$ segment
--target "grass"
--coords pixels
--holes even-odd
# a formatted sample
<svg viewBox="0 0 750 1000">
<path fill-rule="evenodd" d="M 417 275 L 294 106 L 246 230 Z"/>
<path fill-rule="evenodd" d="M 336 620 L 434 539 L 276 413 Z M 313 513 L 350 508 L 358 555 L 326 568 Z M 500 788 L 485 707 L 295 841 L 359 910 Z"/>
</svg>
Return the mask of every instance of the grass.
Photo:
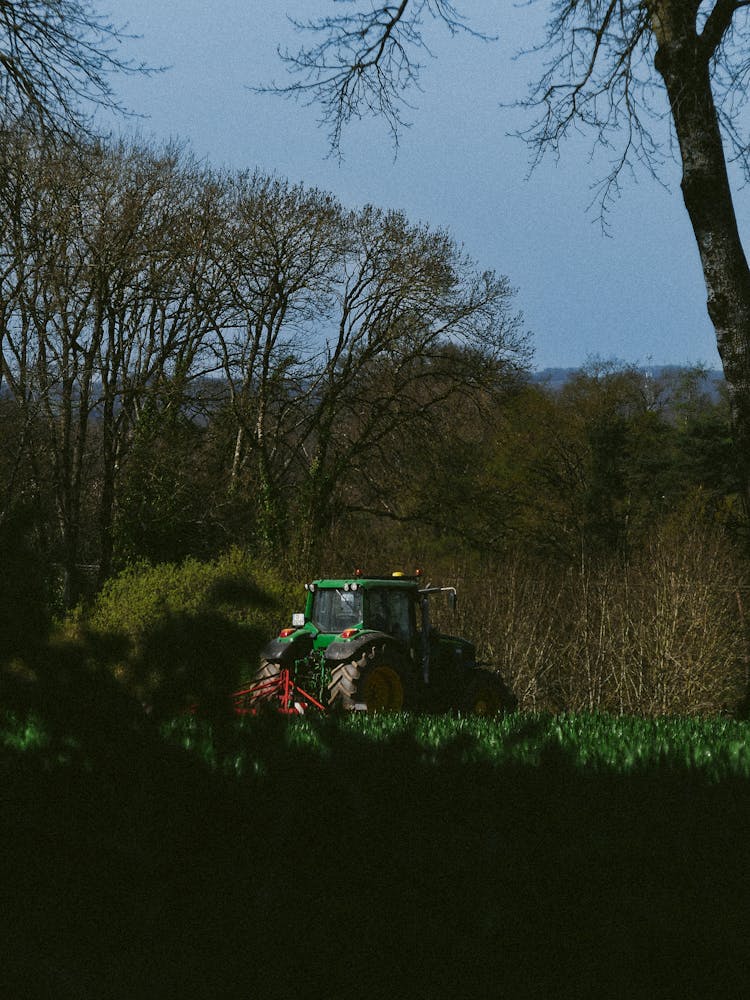
<svg viewBox="0 0 750 1000">
<path fill-rule="evenodd" d="M 750 892 L 745 874 L 746 832 L 750 826 L 747 725 L 729 720 L 665 719 L 514 715 L 495 721 L 411 716 L 206 721 L 186 716 L 161 725 L 149 719 L 77 720 L 72 727 L 39 712 L 6 715 L 0 728 L 3 849 L 0 860 L 9 995 L 112 998 L 405 996 L 412 997 L 633 997 L 734 995 L 744 984 Z"/>
<path fill-rule="evenodd" d="M 289 747 L 304 747 L 328 760 L 338 741 L 354 736 L 376 745 L 408 745 L 418 759 L 438 764 L 445 758 L 457 756 L 463 764 L 483 762 L 501 767 L 512 765 L 538 767 L 559 755 L 573 768 L 622 775 L 662 769 L 702 775 L 713 781 L 750 776 L 750 724 L 722 718 L 646 718 L 577 714 L 551 715 L 512 714 L 493 721 L 472 717 L 422 716 L 406 714 L 374 716 L 358 715 L 334 720 L 311 717 L 294 719 L 283 731 L 283 744 Z M 222 741 L 216 742 L 211 724 L 192 717 L 181 717 L 164 726 L 164 737 L 185 749 L 199 754 L 207 764 L 242 775 L 264 770 L 263 752 L 252 736 L 260 724 L 254 719 L 234 726 L 233 760 L 222 757 Z M 244 734 L 249 736 L 246 747 L 243 742 Z"/>
</svg>

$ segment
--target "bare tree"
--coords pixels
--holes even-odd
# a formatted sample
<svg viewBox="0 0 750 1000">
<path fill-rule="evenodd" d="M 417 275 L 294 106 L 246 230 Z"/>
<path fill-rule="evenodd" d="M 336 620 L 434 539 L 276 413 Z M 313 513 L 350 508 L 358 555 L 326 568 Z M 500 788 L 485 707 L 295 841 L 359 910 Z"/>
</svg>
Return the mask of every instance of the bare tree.
<svg viewBox="0 0 750 1000">
<path fill-rule="evenodd" d="M 145 405 L 150 409 L 149 421 L 166 426 L 197 405 L 195 386 L 210 370 L 214 360 L 203 347 L 209 319 L 197 302 L 206 298 L 201 289 L 206 280 L 208 231 L 215 227 L 211 177 L 175 148 L 155 150 L 144 147 L 119 145 L 95 155 L 91 181 L 89 219 L 84 234 L 94 295 L 89 325 L 98 347 L 96 362 L 99 471 L 99 556 L 101 580 L 107 576 L 111 568 L 113 520 L 116 512 L 119 474 L 126 469 Z"/>
<path fill-rule="evenodd" d="M 148 401 L 150 422 L 165 426 L 189 408 L 196 384 L 216 360 L 203 349 L 208 320 L 197 304 L 206 269 L 205 228 L 214 224 L 203 173 L 174 151 L 67 141 L 41 141 L 18 132 L 11 143 L 1 144 L 3 170 L 0 182 L 0 306 L 3 319 L 0 359 L 5 392 L 22 418 L 18 442 L 38 484 L 46 483 L 57 513 L 50 548 L 63 570 L 65 601 L 76 600 L 76 568 L 82 561 L 99 564 L 104 577 L 109 572 L 119 479 L 126 468 L 144 407 Z"/>
<path fill-rule="evenodd" d="M 741 127 L 750 62 L 750 3 L 740 0 L 554 0 L 545 37 L 537 47 L 547 55 L 546 70 L 533 88 L 527 103 L 539 113 L 526 135 L 536 157 L 556 146 L 573 128 L 586 127 L 613 152 L 611 168 L 602 182 L 603 205 L 616 190 L 623 170 L 642 162 L 655 172 L 667 150 L 661 142 L 656 124 L 668 110 L 682 165 L 682 192 L 700 254 L 707 291 L 709 311 L 730 392 L 731 413 L 745 504 L 750 508 L 750 273 L 739 234 L 727 166 L 725 146 L 748 178 L 750 174 L 750 148 Z M 271 88 L 320 104 L 335 147 L 348 120 L 369 114 L 384 115 L 391 129 L 397 132 L 408 88 L 419 83 L 419 52 L 426 50 L 425 23 L 430 17 L 443 22 L 453 32 L 465 27 L 457 6 L 440 0 L 404 0 L 397 4 L 369 5 L 298 26 L 314 34 L 315 44 L 296 53 L 281 53 L 297 79 L 290 86 Z"/>
<path fill-rule="evenodd" d="M 229 484 L 230 492 L 238 490 L 243 470 L 248 470 L 258 495 L 259 534 L 272 546 L 277 543 L 282 517 L 282 486 L 295 455 L 284 444 L 299 419 L 299 405 L 309 383 L 313 342 L 325 320 L 328 299 L 342 245 L 341 210 L 332 195 L 262 175 L 243 173 L 226 177 L 222 212 L 223 223 L 212 247 L 214 329 L 213 342 L 229 389 L 234 438 Z"/>
<path fill-rule="evenodd" d="M 334 288 L 335 326 L 326 341 L 324 357 L 309 392 L 309 423 L 298 443 L 304 477 L 302 484 L 302 536 L 308 552 L 338 511 L 371 510 L 393 517 L 397 512 L 384 487 L 386 479 L 393 481 L 393 460 L 400 439 L 422 433 L 436 412 L 451 406 L 462 393 L 478 397 L 486 379 L 502 368 L 521 367 L 527 362 L 526 337 L 521 317 L 512 311 L 513 290 L 505 278 L 479 271 L 445 231 L 410 223 L 402 213 L 367 207 L 346 219 L 347 243 Z"/>
<path fill-rule="evenodd" d="M 72 132 L 85 124 L 87 110 L 96 105 L 121 110 L 110 82 L 110 75 L 120 72 L 149 72 L 144 65 L 121 59 L 117 54 L 118 45 L 126 36 L 123 30 L 97 11 L 88 0 L 0 0 L 0 108 L 6 121 L 12 118 L 34 122 L 45 130 Z"/>
</svg>

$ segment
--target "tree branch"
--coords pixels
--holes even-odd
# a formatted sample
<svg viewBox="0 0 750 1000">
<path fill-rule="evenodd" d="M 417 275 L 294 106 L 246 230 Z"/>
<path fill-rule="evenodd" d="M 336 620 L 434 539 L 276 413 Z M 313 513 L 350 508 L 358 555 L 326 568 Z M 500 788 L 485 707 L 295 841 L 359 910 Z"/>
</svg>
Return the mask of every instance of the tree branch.
<svg viewBox="0 0 750 1000">
<path fill-rule="evenodd" d="M 96 14 L 87 0 L 0 0 L 0 112 L 6 120 L 26 118 L 48 131 L 65 133 L 86 127 L 85 105 L 101 106 L 121 112 L 125 110 L 115 97 L 109 78 L 114 73 L 152 73 L 155 69 L 118 57 L 117 47 L 127 36 L 123 29 Z"/>
<path fill-rule="evenodd" d="M 699 36 L 702 47 L 709 58 L 714 54 L 721 43 L 730 27 L 735 14 L 741 8 L 750 6 L 750 0 L 717 0 L 716 5 L 709 15 Z"/>
<path fill-rule="evenodd" d="M 302 98 L 306 104 L 317 104 L 321 109 L 321 124 L 328 126 L 331 148 L 339 152 L 343 127 L 354 119 L 366 117 L 383 117 L 397 147 L 400 130 L 408 125 L 404 117 L 404 110 L 411 107 L 407 98 L 411 89 L 420 87 L 419 78 L 422 67 L 414 56 L 421 51 L 432 55 L 423 35 L 424 14 L 443 23 L 453 35 L 461 31 L 486 41 L 491 37 L 470 28 L 450 0 L 399 0 L 401 2 L 307 22 L 292 22 L 299 31 L 322 37 L 322 41 L 309 47 L 301 47 L 297 53 L 279 50 L 280 57 L 291 73 L 299 77 L 296 82 L 283 86 L 275 85 L 253 88 L 257 92 Z"/>
</svg>

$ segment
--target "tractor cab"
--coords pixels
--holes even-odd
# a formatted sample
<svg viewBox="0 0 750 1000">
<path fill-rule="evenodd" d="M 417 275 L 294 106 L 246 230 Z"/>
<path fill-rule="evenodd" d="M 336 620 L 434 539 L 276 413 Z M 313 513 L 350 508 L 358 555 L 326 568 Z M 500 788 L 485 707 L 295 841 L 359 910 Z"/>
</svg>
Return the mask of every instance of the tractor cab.
<svg viewBox="0 0 750 1000">
<path fill-rule="evenodd" d="M 456 588 L 423 586 L 421 575 L 407 576 L 398 572 L 389 577 L 357 577 L 348 581 L 322 579 L 307 585 L 308 597 L 305 614 L 299 616 L 299 624 L 315 631 L 314 648 L 327 651 L 328 656 L 348 656 L 355 647 L 370 640 L 375 632 L 402 649 L 402 655 L 412 663 L 426 684 L 439 682 L 441 678 L 434 673 L 454 665 L 457 656 L 467 664 L 473 663 L 474 651 L 472 644 L 440 634 L 432 624 L 431 605 L 434 598 L 446 595 L 451 611 L 456 609 Z"/>
<path fill-rule="evenodd" d="M 413 647 L 417 640 L 417 607 L 419 603 L 418 577 L 406 577 L 400 575 L 392 577 L 373 577 L 344 580 L 322 579 L 306 585 L 308 595 L 304 616 L 299 616 L 300 623 L 316 632 L 315 648 L 326 648 L 333 641 L 353 641 L 364 633 L 377 632 L 385 634 L 395 641 Z"/>
</svg>

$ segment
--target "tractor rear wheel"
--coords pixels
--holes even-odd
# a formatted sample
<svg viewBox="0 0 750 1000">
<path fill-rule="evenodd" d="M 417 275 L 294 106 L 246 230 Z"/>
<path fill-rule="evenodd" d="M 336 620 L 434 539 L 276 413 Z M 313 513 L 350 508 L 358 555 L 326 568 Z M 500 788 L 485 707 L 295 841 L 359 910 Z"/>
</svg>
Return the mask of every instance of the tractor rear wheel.
<svg viewBox="0 0 750 1000">
<path fill-rule="evenodd" d="M 517 700 L 515 696 L 506 685 L 500 676 L 487 670 L 476 670 L 470 680 L 465 690 L 462 707 L 463 711 L 467 714 L 492 717 L 515 709 L 517 705 Z"/>
<path fill-rule="evenodd" d="M 329 685 L 329 707 L 335 709 L 379 712 L 400 711 L 408 700 L 407 671 L 399 654 L 385 648 L 372 648 L 357 658 L 337 664 L 331 671 L 331 679 Z"/>
</svg>

